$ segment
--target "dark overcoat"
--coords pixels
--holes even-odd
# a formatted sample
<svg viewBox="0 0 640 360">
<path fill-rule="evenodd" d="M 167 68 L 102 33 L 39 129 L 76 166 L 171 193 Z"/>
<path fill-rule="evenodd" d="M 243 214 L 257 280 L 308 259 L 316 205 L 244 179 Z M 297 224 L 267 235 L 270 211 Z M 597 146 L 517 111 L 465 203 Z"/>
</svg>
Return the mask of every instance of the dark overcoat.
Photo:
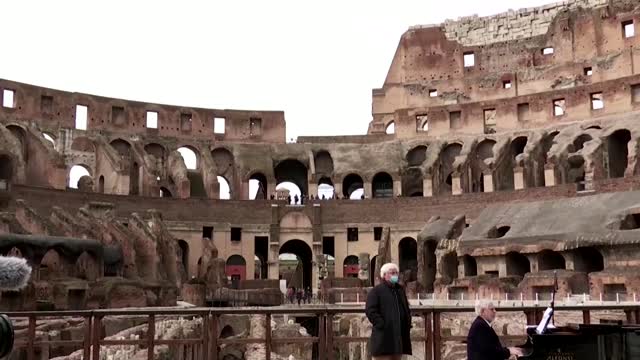
<svg viewBox="0 0 640 360">
<path fill-rule="evenodd" d="M 498 336 L 493 329 L 482 317 L 478 316 L 472 324 L 467 337 L 467 360 L 504 360 L 510 358 L 510 351 L 501 344 Z"/>
<path fill-rule="evenodd" d="M 392 284 L 384 281 L 372 289 L 367 296 L 366 309 L 366 316 L 372 324 L 372 331 L 370 341 L 371 356 L 397 355 L 404 354 L 412 354 L 410 337 L 411 319 L 410 310 L 406 295 L 403 287 L 397 284 Z"/>
</svg>

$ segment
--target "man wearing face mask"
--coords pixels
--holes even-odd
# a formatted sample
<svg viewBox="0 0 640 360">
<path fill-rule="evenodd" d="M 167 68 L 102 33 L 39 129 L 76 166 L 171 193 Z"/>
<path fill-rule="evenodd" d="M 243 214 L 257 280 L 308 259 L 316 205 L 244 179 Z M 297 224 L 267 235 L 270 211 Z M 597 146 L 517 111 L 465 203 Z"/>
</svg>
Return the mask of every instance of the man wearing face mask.
<svg viewBox="0 0 640 360">
<path fill-rule="evenodd" d="M 398 282 L 398 266 L 392 263 L 388 263 L 381 266 L 380 276 L 383 281 L 372 289 L 368 294 L 365 310 L 367 317 L 373 326 L 369 346 L 374 360 L 400 360 L 403 354 L 412 355 L 410 336 L 411 320 L 410 309 L 404 289 Z"/>
</svg>

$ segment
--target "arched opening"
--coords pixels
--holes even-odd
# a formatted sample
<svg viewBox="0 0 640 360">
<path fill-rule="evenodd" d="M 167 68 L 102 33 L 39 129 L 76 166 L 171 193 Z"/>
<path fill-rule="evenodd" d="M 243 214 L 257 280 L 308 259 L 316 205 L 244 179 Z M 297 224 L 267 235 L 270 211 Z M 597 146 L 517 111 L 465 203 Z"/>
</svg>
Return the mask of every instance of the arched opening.
<svg viewBox="0 0 640 360">
<path fill-rule="evenodd" d="M 111 147 L 113 147 L 120 156 L 124 158 L 128 158 L 130 157 L 131 149 L 131 145 L 126 141 L 122 139 L 116 139 L 110 142 Z"/>
<path fill-rule="evenodd" d="M 44 139 L 48 141 L 52 144 L 54 149 L 56 148 L 56 144 L 54 136 L 48 133 L 43 132 L 42 135 Z"/>
<path fill-rule="evenodd" d="M 318 191 L 317 195 L 318 199 L 329 199 L 333 198 L 335 191 L 333 184 L 330 178 L 326 177 L 322 177 L 319 181 L 318 186 Z"/>
<path fill-rule="evenodd" d="M 301 202 L 302 191 L 300 189 L 295 183 L 289 182 L 284 182 L 278 184 L 275 189 L 277 194 L 277 198 L 281 200 L 288 200 L 290 204 L 300 204 Z"/>
<path fill-rule="evenodd" d="M 312 250 L 303 240 L 289 240 L 282 245 L 279 251 L 279 258 L 281 263 L 280 268 L 280 278 L 287 280 L 287 288 L 292 286 L 298 289 L 302 287 L 306 289 L 312 287 Z M 283 265 L 287 265 L 288 263 L 287 272 L 283 274 Z M 283 264 L 283 261 L 288 262 Z"/>
<path fill-rule="evenodd" d="M 443 256 L 442 261 L 442 270 L 443 276 L 446 280 L 450 281 L 458 277 L 458 258 L 456 252 L 449 252 Z"/>
<path fill-rule="evenodd" d="M 359 260 L 357 256 L 353 255 L 349 255 L 344 259 L 343 268 L 343 277 L 351 277 L 356 278 L 358 277 L 359 269 Z"/>
<path fill-rule="evenodd" d="M 160 197 L 167 198 L 173 197 L 172 196 L 172 192 L 171 194 L 170 190 L 165 187 L 161 187 L 160 190 Z"/>
<path fill-rule="evenodd" d="M 408 195 L 412 197 L 417 196 L 423 196 L 423 179 L 422 170 L 418 167 L 413 167 L 407 169 L 402 175 L 401 179 L 402 183 L 402 195 Z"/>
<path fill-rule="evenodd" d="M 572 252 L 573 256 L 574 270 L 587 273 L 603 271 L 604 269 L 604 261 L 602 253 L 597 249 L 593 247 L 582 247 L 573 250 Z"/>
<path fill-rule="evenodd" d="M 623 130 L 618 130 L 607 137 L 607 144 L 609 175 L 610 178 L 619 178 L 624 176 L 628 163 L 628 144 L 631 138 L 630 130 L 622 129 Z"/>
<path fill-rule="evenodd" d="M 440 158 L 440 180 L 439 195 L 448 195 L 452 194 L 452 186 L 453 166 L 455 159 L 460 153 L 462 149 L 462 145 L 457 143 L 452 143 L 447 146 L 442 152 Z"/>
<path fill-rule="evenodd" d="M 166 156 L 166 152 L 165 148 L 161 145 L 156 143 L 152 143 L 145 145 L 144 149 L 147 154 L 153 156 L 155 164 L 157 169 L 164 169 L 165 158 Z"/>
<path fill-rule="evenodd" d="M 219 185 L 219 199 L 222 199 L 227 200 L 231 198 L 231 194 L 229 182 L 223 177 L 221 176 L 217 176 L 217 178 Z"/>
<path fill-rule="evenodd" d="M 394 134 L 395 132 L 395 123 L 396 122 L 392 121 L 388 123 L 385 128 L 385 133 L 388 134 Z"/>
<path fill-rule="evenodd" d="M 11 158 L 7 155 L 0 155 L 0 180 L 4 180 L 5 182 L 10 183 L 12 179 L 13 175 L 13 162 Z"/>
<path fill-rule="evenodd" d="M 586 186 L 585 181 L 584 158 L 578 155 L 568 157 L 568 161 L 569 167 L 567 175 L 567 179 L 568 183 L 575 183 L 578 191 L 585 190 Z"/>
<path fill-rule="evenodd" d="M 137 162 L 133 162 L 133 163 L 130 168 L 130 189 L 129 194 L 132 195 L 139 195 L 140 183 L 140 167 Z"/>
<path fill-rule="evenodd" d="M 278 163 L 274 170 L 276 179 L 278 186 L 286 182 L 289 182 L 295 184 L 300 194 L 308 194 L 307 183 L 307 167 L 298 160 L 290 159 Z"/>
<path fill-rule="evenodd" d="M 524 277 L 526 273 L 531 272 L 531 268 L 529 259 L 524 255 L 520 253 L 516 252 L 508 252 L 505 257 L 506 267 L 506 272 L 507 276 L 517 276 Z"/>
<path fill-rule="evenodd" d="M 421 166 L 426 159 L 427 146 L 421 145 L 415 147 L 408 152 L 406 158 L 407 161 L 409 166 Z"/>
<path fill-rule="evenodd" d="M 79 189 L 78 184 L 80 179 L 85 176 L 91 177 L 91 175 L 88 169 L 83 165 L 75 165 L 71 167 L 69 174 L 69 182 L 68 184 L 70 188 Z"/>
<path fill-rule="evenodd" d="M 371 258 L 371 262 L 370 269 L 369 273 L 370 283 L 371 286 L 375 286 L 375 281 L 378 276 L 379 278 L 379 274 L 376 270 L 377 262 L 377 255 Z"/>
<path fill-rule="evenodd" d="M 537 255 L 538 261 L 538 267 L 539 271 L 552 270 L 561 269 L 565 269 L 566 267 L 565 263 L 565 259 L 562 254 L 554 251 L 548 250 L 543 250 Z"/>
<path fill-rule="evenodd" d="M 376 174 L 373 178 L 372 182 L 373 198 L 386 198 L 393 197 L 393 179 L 388 173 L 382 172 Z"/>
<path fill-rule="evenodd" d="M 215 170 L 218 175 L 229 174 L 230 170 L 233 170 L 234 162 L 234 157 L 232 153 L 228 149 L 224 148 L 217 148 L 211 151 L 211 155 L 215 166 Z"/>
<path fill-rule="evenodd" d="M 104 177 L 102 174 L 99 178 L 99 182 L 98 189 L 99 193 L 104 193 L 105 189 L 104 188 L 105 184 L 104 183 Z"/>
<path fill-rule="evenodd" d="M 583 134 L 574 139 L 574 140 L 572 144 L 573 146 L 570 152 L 575 152 L 579 151 L 583 149 L 585 143 L 592 140 L 592 137 L 588 134 Z"/>
<path fill-rule="evenodd" d="M 417 241 L 410 237 L 406 237 L 401 239 L 398 245 L 399 255 L 399 268 L 400 272 L 404 275 L 404 282 L 415 281 L 417 278 Z"/>
<path fill-rule="evenodd" d="M 225 270 L 226 276 L 230 279 L 232 288 L 237 289 L 239 286 L 239 282 L 246 279 L 246 262 L 244 258 L 240 255 L 231 255 L 226 262 Z"/>
<path fill-rule="evenodd" d="M 487 235 L 488 238 L 501 238 L 505 236 L 510 230 L 510 226 L 504 225 L 500 226 L 495 226 L 490 229 Z"/>
<path fill-rule="evenodd" d="M 249 180 L 249 199 L 254 200 L 258 199 L 263 200 L 267 199 L 267 181 L 266 176 L 261 173 L 254 173 Z"/>
<path fill-rule="evenodd" d="M 477 263 L 474 257 L 473 257 L 469 255 L 465 255 L 462 257 L 462 261 L 464 269 L 464 276 L 466 277 L 470 277 L 477 276 Z"/>
<path fill-rule="evenodd" d="M 7 125 L 6 127 L 12 134 L 20 143 L 20 151 L 25 162 L 28 162 L 28 153 L 26 131 L 22 128 L 18 126 L 12 125 Z"/>
<path fill-rule="evenodd" d="M 230 325 L 226 325 L 222 330 L 219 337 L 221 339 L 227 338 L 231 337 L 235 335 L 235 333 L 233 329 Z"/>
<path fill-rule="evenodd" d="M 475 153 L 475 159 L 472 166 L 473 179 L 472 180 L 472 192 L 484 192 L 484 174 L 491 174 L 491 170 L 485 162 L 486 160 L 494 157 L 493 149 L 496 142 L 490 139 L 485 139 L 477 145 Z"/>
<path fill-rule="evenodd" d="M 433 240 L 428 240 L 424 242 L 423 253 L 423 269 L 425 276 L 426 287 L 425 290 L 427 292 L 434 292 L 434 284 L 436 276 L 437 270 L 437 260 L 436 253 L 437 241 Z"/>
<path fill-rule="evenodd" d="M 523 153 L 528 141 L 527 137 L 523 136 L 521 136 L 514 139 L 511 144 L 511 151 L 514 161 L 517 156 L 518 155 Z"/>
<path fill-rule="evenodd" d="M 188 267 L 189 251 L 189 246 L 187 242 L 183 240 L 177 240 L 178 245 L 176 250 L 177 252 L 177 258 L 179 263 L 178 271 L 179 269 L 179 274 L 182 280 L 182 282 L 186 282 L 189 278 L 188 273 L 189 265 Z"/>
<path fill-rule="evenodd" d="M 195 150 L 189 147 L 181 147 L 176 150 L 180 153 L 182 157 L 186 167 L 189 170 L 196 170 L 198 167 L 198 158 Z"/>
<path fill-rule="evenodd" d="M 60 278 L 66 276 L 66 268 L 64 260 L 58 251 L 54 249 L 49 249 L 45 254 L 40 263 L 39 270 L 38 279 L 42 281 L 46 280 L 50 280 Z"/>
<path fill-rule="evenodd" d="M 355 199 L 360 199 L 364 194 L 363 180 L 359 175 L 355 174 L 348 174 L 343 180 L 343 194 L 344 198 Z"/>
<path fill-rule="evenodd" d="M 334 166 L 332 158 L 328 151 L 322 150 L 317 153 L 314 158 L 315 170 L 316 174 L 326 175 L 327 176 L 331 176 L 334 170 Z"/>
</svg>

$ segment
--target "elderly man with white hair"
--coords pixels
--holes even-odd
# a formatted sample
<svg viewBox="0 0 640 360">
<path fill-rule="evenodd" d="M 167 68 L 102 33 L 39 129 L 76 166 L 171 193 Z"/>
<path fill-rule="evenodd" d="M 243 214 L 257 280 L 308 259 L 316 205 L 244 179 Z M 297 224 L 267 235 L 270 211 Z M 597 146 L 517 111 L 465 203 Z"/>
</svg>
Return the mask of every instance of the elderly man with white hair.
<svg viewBox="0 0 640 360">
<path fill-rule="evenodd" d="M 479 300 L 476 305 L 476 311 L 477 317 L 470 328 L 467 339 L 467 360 L 504 360 L 509 358 L 513 355 L 522 356 L 522 350 L 515 347 L 509 348 L 503 347 L 498 336 L 490 324 L 495 320 L 496 314 L 496 310 L 492 302 L 487 300 Z"/>
<path fill-rule="evenodd" d="M 366 309 L 366 315 L 373 326 L 370 341 L 370 350 L 374 360 L 400 360 L 403 354 L 411 355 L 412 351 L 410 338 L 411 318 L 409 305 L 404 288 L 399 283 L 399 270 L 397 264 L 387 263 L 381 267 L 380 276 L 383 281 L 372 289 L 367 296 Z"/>
</svg>

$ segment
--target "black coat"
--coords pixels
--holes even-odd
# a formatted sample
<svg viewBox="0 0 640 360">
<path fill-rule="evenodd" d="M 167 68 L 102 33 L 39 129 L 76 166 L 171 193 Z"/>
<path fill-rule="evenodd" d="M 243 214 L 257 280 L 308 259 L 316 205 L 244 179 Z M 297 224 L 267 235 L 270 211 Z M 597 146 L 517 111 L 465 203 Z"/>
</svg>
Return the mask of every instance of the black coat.
<svg viewBox="0 0 640 360">
<path fill-rule="evenodd" d="M 506 348 L 502 346 L 498 336 L 491 326 L 482 318 L 479 315 L 472 324 L 467 337 L 467 360 L 504 360 L 510 358 L 510 351 Z"/>
<path fill-rule="evenodd" d="M 410 335 L 411 321 L 410 309 L 404 289 L 398 284 L 393 285 L 387 282 L 382 282 L 371 290 L 368 295 L 365 310 L 367 317 L 373 326 L 370 342 L 371 356 L 412 354 Z"/>
</svg>

